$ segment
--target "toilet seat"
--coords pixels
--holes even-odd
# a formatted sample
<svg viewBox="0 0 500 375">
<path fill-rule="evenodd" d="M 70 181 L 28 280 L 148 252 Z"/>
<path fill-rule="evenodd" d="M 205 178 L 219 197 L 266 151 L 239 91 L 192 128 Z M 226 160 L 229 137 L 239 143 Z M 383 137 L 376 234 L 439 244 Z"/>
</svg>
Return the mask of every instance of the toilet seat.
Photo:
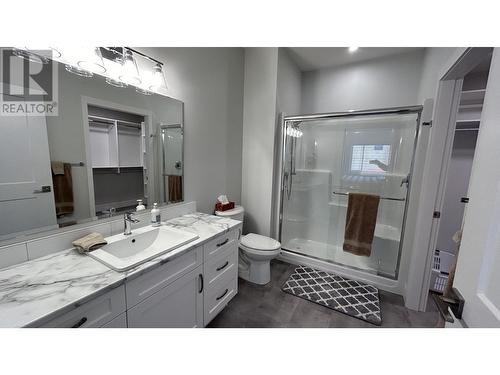
<svg viewBox="0 0 500 375">
<path fill-rule="evenodd" d="M 280 250 L 281 244 L 277 241 L 269 237 L 264 236 L 252 233 L 242 236 L 240 243 L 240 248 L 250 253 L 259 253 L 261 252 L 272 253 Z"/>
</svg>

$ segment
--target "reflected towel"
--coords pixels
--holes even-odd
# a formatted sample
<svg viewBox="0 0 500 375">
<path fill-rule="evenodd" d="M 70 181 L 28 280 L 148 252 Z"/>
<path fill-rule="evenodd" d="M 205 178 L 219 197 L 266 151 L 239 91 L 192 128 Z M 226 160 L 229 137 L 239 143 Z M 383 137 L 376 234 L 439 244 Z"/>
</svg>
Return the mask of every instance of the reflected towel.
<svg viewBox="0 0 500 375">
<path fill-rule="evenodd" d="M 74 209 L 73 190 L 72 183 L 71 164 L 67 163 L 63 163 L 63 174 L 57 173 L 54 171 L 54 167 L 52 167 L 52 176 L 54 191 L 54 196 L 56 209 L 56 213 L 57 217 L 73 213 Z M 62 163 L 60 162 L 51 162 L 52 165 Z M 58 166 L 55 170 L 58 171 Z"/>
<path fill-rule="evenodd" d="M 182 196 L 182 176 L 176 175 L 169 175 L 168 178 L 168 201 L 171 202 L 175 202 L 182 201 L 183 197 Z"/>
<path fill-rule="evenodd" d="M 94 232 L 72 242 L 76 249 L 79 253 L 83 253 L 92 251 L 108 243 L 107 242 L 102 235 L 102 234 Z"/>
<path fill-rule="evenodd" d="M 64 175 L 65 171 L 64 170 L 64 163 L 60 161 L 51 161 L 51 165 L 52 173 L 55 175 Z"/>
<path fill-rule="evenodd" d="M 370 256 L 376 223 L 380 197 L 377 195 L 354 193 L 349 193 L 348 198 L 348 205 L 346 217 L 346 223 L 344 239 L 343 250 L 359 256 Z"/>
</svg>

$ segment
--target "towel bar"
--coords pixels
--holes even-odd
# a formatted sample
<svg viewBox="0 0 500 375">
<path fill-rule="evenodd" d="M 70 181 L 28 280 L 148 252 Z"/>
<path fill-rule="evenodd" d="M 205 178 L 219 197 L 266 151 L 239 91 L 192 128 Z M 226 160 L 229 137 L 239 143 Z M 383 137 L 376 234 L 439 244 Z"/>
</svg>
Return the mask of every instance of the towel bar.
<svg viewBox="0 0 500 375">
<path fill-rule="evenodd" d="M 399 201 L 404 201 L 407 199 L 403 198 L 399 198 L 385 197 L 380 197 L 380 199 L 388 200 Z M 337 192 L 333 191 L 333 194 L 336 195 L 348 196 L 349 193 Z"/>
</svg>

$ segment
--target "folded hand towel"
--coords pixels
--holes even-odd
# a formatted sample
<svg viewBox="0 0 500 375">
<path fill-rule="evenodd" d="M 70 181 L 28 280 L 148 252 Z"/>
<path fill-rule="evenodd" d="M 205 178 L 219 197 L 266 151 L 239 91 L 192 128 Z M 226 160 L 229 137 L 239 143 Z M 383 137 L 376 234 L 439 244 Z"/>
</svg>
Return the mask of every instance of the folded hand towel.
<svg viewBox="0 0 500 375">
<path fill-rule="evenodd" d="M 356 255 L 366 256 L 370 256 L 372 243 L 373 241 L 380 197 L 377 195 L 354 193 L 349 193 L 348 200 L 348 205 L 346 219 L 345 236 L 343 246 L 343 250 Z"/>
<path fill-rule="evenodd" d="M 92 233 L 88 235 L 74 241 L 72 243 L 75 247 L 79 253 L 83 253 L 92 251 L 108 243 L 101 234 L 97 233 Z"/>
<path fill-rule="evenodd" d="M 55 175 L 64 175 L 65 171 L 64 170 L 64 163 L 61 161 L 51 161 L 51 165 L 52 173 Z"/>
</svg>

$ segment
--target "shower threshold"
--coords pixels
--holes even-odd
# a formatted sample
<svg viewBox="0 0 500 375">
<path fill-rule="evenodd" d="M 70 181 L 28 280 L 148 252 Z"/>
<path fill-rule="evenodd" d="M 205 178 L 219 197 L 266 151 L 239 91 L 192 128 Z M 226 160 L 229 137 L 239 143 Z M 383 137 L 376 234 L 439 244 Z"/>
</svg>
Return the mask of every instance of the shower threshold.
<svg viewBox="0 0 500 375">
<path fill-rule="evenodd" d="M 385 256 L 380 256 L 373 251 L 370 257 L 359 256 L 343 251 L 342 247 L 307 239 L 299 238 L 295 238 L 282 243 L 282 250 L 316 259 L 366 272 L 371 274 L 385 277 L 391 279 L 396 279 L 395 269 L 395 265 L 387 261 L 394 258 L 389 249 L 385 249 Z"/>
</svg>

